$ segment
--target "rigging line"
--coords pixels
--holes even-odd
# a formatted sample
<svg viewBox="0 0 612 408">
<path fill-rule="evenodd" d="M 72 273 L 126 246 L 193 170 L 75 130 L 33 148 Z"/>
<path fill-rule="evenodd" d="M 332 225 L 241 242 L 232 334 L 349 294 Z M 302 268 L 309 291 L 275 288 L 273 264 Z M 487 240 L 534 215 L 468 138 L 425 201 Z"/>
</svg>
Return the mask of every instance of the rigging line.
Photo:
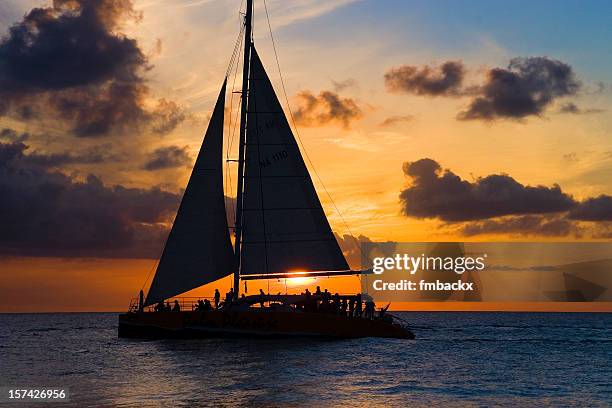
<svg viewBox="0 0 612 408">
<path fill-rule="evenodd" d="M 233 186 L 231 178 L 231 172 L 228 163 L 230 153 L 233 146 L 234 135 L 238 119 L 237 116 L 232 130 L 233 110 L 234 93 L 238 68 L 241 58 L 240 51 L 242 47 L 245 26 L 240 20 L 240 28 L 237 40 L 236 41 L 230 65 L 226 74 L 226 78 L 230 75 L 232 66 L 233 63 L 234 73 L 232 83 L 232 90 L 230 98 L 230 104 L 228 130 L 228 135 L 226 151 L 225 174 L 225 191 L 233 191 Z M 224 193 L 224 198 L 226 210 L 227 212 L 228 204 L 228 195 Z M 230 206 L 232 215 L 235 219 L 235 210 L 234 206 Z M 237 107 L 240 108 L 240 102 Z"/>
<path fill-rule="evenodd" d="M 226 71 L 226 75 L 225 76 L 227 77 L 231 71 L 233 63 L 235 59 L 236 55 L 239 51 L 239 44 L 241 43 L 241 39 L 243 31 L 244 31 L 244 27 L 241 27 L 237 38 L 235 44 L 230 60 L 228 67 Z"/>
<path fill-rule="evenodd" d="M 158 264 L 159 263 L 159 259 L 157 259 L 149 270 L 146 276 L 146 278 L 140 290 L 143 291 L 151 275 L 151 274 Z"/>
<path fill-rule="evenodd" d="M 323 182 L 307 152 L 304 144 L 300 136 L 288 98 L 281 70 L 277 51 L 272 31 L 266 0 L 263 0 L 270 36 L 273 48 L 277 67 L 285 99 L 290 116 L 296 135 L 308 162 L 310 165 L 318 180 L 340 218 L 346 229 L 349 232 L 350 236 L 358 242 L 332 197 Z M 363 252 L 360 245 L 358 245 L 359 252 L 363 257 Z"/>
<path fill-rule="evenodd" d="M 229 141 L 226 156 L 226 160 L 229 160 L 229 156 L 232 149 L 236 133 L 238 127 L 240 111 L 242 102 L 242 97 L 240 97 L 236 113 L 236 117 L 234 121 L 233 129 L 230 129 Z M 236 88 L 236 83 L 238 68 L 240 62 L 242 58 L 241 54 L 238 54 L 238 58 L 237 62 L 235 66 L 234 77 L 232 83 L 232 92 L 231 97 L 233 102 L 234 92 Z M 228 173 L 229 187 L 229 191 L 233 191 L 233 187 L 231 173 L 230 169 L 226 161 L 226 169 Z M 236 205 L 232 205 L 232 214 L 235 220 L 236 216 Z M 240 48 L 242 48 L 243 39 L 241 35 L 240 42 Z M 230 118 L 232 117 L 233 109 L 232 107 L 230 110 Z"/>
<path fill-rule="evenodd" d="M 236 116 L 234 123 L 235 125 L 233 130 L 230 134 L 230 138 L 227 152 L 226 153 L 226 159 L 229 159 L 229 154 L 233 146 L 233 142 L 236 128 L 238 121 L 239 111 L 237 111 Z M 232 83 L 232 92 L 230 101 L 232 105 L 233 104 L 234 93 L 236 82 L 238 67 L 241 60 L 241 55 L 239 54 L 237 62 L 235 65 L 234 75 Z M 231 104 L 230 109 L 230 125 L 232 120 L 233 109 Z M 239 48 L 243 47 L 242 46 L 242 35 L 240 38 L 240 44 Z M 241 34 L 243 31 L 241 29 Z M 238 107 L 240 108 L 240 103 Z"/>
</svg>

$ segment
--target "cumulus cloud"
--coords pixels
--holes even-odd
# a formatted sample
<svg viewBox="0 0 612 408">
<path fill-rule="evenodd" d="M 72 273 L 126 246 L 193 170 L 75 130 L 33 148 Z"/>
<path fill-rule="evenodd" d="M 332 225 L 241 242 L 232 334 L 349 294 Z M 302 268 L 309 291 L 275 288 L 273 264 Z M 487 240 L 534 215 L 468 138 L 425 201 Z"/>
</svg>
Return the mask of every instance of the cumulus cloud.
<svg viewBox="0 0 612 408">
<path fill-rule="evenodd" d="M 0 138 L 10 141 L 17 141 L 22 142 L 27 140 L 30 136 L 28 132 L 18 132 L 11 128 L 3 128 L 0 132 Z"/>
<path fill-rule="evenodd" d="M 345 258 L 351 269 L 357 270 L 361 267 L 362 259 L 362 254 L 361 245 L 365 242 L 372 242 L 367 236 L 361 235 L 355 237 L 349 234 L 340 235 L 334 231 L 334 235 Z"/>
<path fill-rule="evenodd" d="M 336 93 L 329 91 L 322 91 L 318 95 L 314 95 L 310 90 L 304 90 L 299 93 L 297 97 L 299 106 L 294 115 L 296 122 L 303 126 L 322 126 L 332 123 L 336 123 L 346 128 L 354 121 L 363 117 L 363 112 L 361 108 L 354 99 L 341 97 Z"/>
<path fill-rule="evenodd" d="M 130 0 L 55 0 L 51 7 L 35 8 L 25 15 L 24 19 L 11 27 L 7 36 L 0 41 L 0 116 L 7 115 L 24 121 L 41 120 L 58 120 L 64 123 L 73 134 L 82 137 L 92 137 L 138 130 L 148 127 L 150 121 L 157 122 L 151 130 L 164 133 L 172 130 L 183 118 L 177 113 L 177 106 L 162 99 L 152 111 L 145 106 L 145 98 L 149 96 L 150 91 L 146 83 L 145 74 L 151 67 L 136 40 L 119 33 L 120 23 L 126 19 L 139 19 L 139 14 L 135 12 Z"/>
<path fill-rule="evenodd" d="M 2 151 L 5 158 L 10 157 L 17 157 L 29 166 L 34 166 L 46 168 L 57 167 L 73 164 L 99 164 L 113 162 L 123 161 L 125 157 L 112 151 L 112 146 L 108 143 L 87 148 L 76 151 L 46 152 L 39 149 L 35 149 L 26 155 L 25 150 L 31 148 L 27 143 L 31 136 L 28 132 L 21 133 L 9 128 L 5 128 L 0 131 L 0 139 L 4 139 L 11 143 L 4 143 L 0 145 L 0 151 Z"/>
<path fill-rule="evenodd" d="M 574 199 L 561 191 L 557 184 L 551 187 L 541 186 L 525 186 L 507 175 L 490 175 L 471 182 L 464 180 L 449 170 L 443 170 L 437 162 L 431 159 L 422 159 L 415 162 L 405 163 L 403 167 L 404 173 L 412 180 L 412 184 L 401 192 L 402 211 L 406 215 L 419 218 L 438 218 L 444 221 L 462 221 L 489 218 L 507 215 L 551 213 L 570 210 L 575 204 Z"/>
<path fill-rule="evenodd" d="M 572 114 L 578 115 L 581 114 L 587 114 L 600 113 L 604 112 L 604 110 L 591 108 L 592 109 L 583 109 L 579 107 L 574 103 L 570 102 L 563 104 L 559 109 L 559 113 Z"/>
<path fill-rule="evenodd" d="M 461 61 L 448 61 L 439 66 L 415 66 L 405 65 L 390 69 L 384 76 L 386 86 L 389 91 L 394 92 L 412 93 L 412 94 L 428 96 L 457 96 L 461 94 L 461 88 L 465 74 L 465 67 Z"/>
<path fill-rule="evenodd" d="M 412 122 L 414 120 L 414 116 L 410 115 L 397 115 L 395 116 L 391 116 L 384 119 L 380 124 L 381 127 L 389 127 L 404 123 Z"/>
<path fill-rule="evenodd" d="M 341 92 L 347 89 L 353 88 L 357 86 L 357 84 L 358 84 L 356 80 L 352 78 L 348 78 L 348 79 L 340 81 L 335 81 L 333 80 L 331 81 L 334 88 L 335 92 Z"/>
<path fill-rule="evenodd" d="M 168 231 L 168 223 L 177 208 L 180 196 L 174 193 L 163 191 L 158 188 L 143 189 L 104 185 L 96 176 L 90 175 L 84 180 L 78 180 L 52 169 L 47 168 L 47 162 L 40 163 L 42 155 L 32 157 L 26 153 L 27 146 L 21 142 L 0 143 L 0 226 L 0 253 L 17 255 L 40 256 L 68 256 L 131 257 L 157 257 Z"/>
<path fill-rule="evenodd" d="M 465 236 L 472 236 L 484 234 L 511 234 L 528 235 L 551 236 L 566 236 L 572 234 L 579 235 L 578 229 L 571 221 L 559 216 L 523 215 L 525 216 L 517 216 L 503 217 L 496 219 L 490 219 L 463 224 L 458 232 Z"/>
<path fill-rule="evenodd" d="M 612 197 L 607 195 L 602 195 L 593 198 L 589 198 L 579 203 L 569 214 L 569 218 L 576 220 L 591 221 L 612 221 Z"/>
<path fill-rule="evenodd" d="M 508 175 L 491 175 L 479 178 L 472 182 L 462 179 L 448 169 L 443 169 L 436 161 L 427 158 L 412 162 L 404 163 L 403 171 L 411 180 L 411 184 L 400 193 L 403 214 L 414 218 L 433 218 L 441 220 L 463 235 L 470 236 L 482 234 L 511 234 L 557 236 L 573 235 L 577 237 L 589 232 L 594 238 L 606 233 L 600 226 L 612 221 L 612 196 L 602 195 L 579 201 L 561 190 L 560 186 L 525 186 Z M 591 227 L 580 226 L 585 222 L 599 222 Z"/>
<path fill-rule="evenodd" d="M 166 147 L 161 147 L 153 151 L 144 165 L 143 168 L 150 171 L 187 166 L 193 161 L 187 151 L 187 146 L 182 147 L 174 146 L 168 146 Z"/>
<path fill-rule="evenodd" d="M 494 68 L 488 71 L 486 80 L 477 90 L 477 94 L 464 112 L 459 112 L 458 119 L 463 120 L 469 120 L 480 119 L 485 120 L 508 119 L 521 119 L 531 115 L 539 116 L 554 101 L 558 98 L 575 95 L 581 86 L 571 66 L 558 60 L 545 57 L 529 57 L 525 58 L 513 58 L 507 68 Z"/>
</svg>

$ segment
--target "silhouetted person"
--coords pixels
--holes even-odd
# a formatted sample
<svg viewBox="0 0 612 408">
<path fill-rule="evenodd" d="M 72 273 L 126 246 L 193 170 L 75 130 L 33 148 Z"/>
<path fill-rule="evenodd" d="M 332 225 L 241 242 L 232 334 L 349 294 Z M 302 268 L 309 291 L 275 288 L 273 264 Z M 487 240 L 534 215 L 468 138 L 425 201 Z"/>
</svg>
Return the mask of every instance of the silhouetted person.
<svg viewBox="0 0 612 408">
<path fill-rule="evenodd" d="M 209 300 L 207 299 L 205 299 L 202 307 L 203 311 L 208 311 L 212 310 L 212 306 Z"/>
<path fill-rule="evenodd" d="M 264 306 L 265 296 L 266 296 L 263 290 L 260 288 L 259 292 L 260 294 L 260 301 L 259 303 L 261 308 L 265 307 Z"/>
<path fill-rule="evenodd" d="M 360 292 L 356 297 L 356 313 L 357 317 L 362 317 L 363 311 L 362 298 Z"/>
<path fill-rule="evenodd" d="M 347 300 L 345 297 L 342 301 L 341 306 L 341 314 L 344 316 L 346 316 L 348 304 L 347 305 Z"/>
<path fill-rule="evenodd" d="M 355 303 L 355 299 L 352 297 L 351 297 L 348 303 L 349 315 L 347 315 L 351 318 L 354 317 Z"/>
<path fill-rule="evenodd" d="M 205 310 L 204 309 L 204 303 L 200 298 L 197 303 L 196 310 L 201 311 Z"/>
<path fill-rule="evenodd" d="M 305 311 L 310 312 L 312 312 L 312 296 L 311 292 L 307 289 L 306 289 L 304 294 L 305 298 L 304 303 L 304 307 Z"/>
<path fill-rule="evenodd" d="M 319 285 L 318 287 L 317 285 L 316 289 L 315 296 L 319 298 L 321 297 L 322 293 Z"/>
<path fill-rule="evenodd" d="M 321 302 L 319 307 L 319 311 L 323 313 L 329 313 L 330 309 L 330 305 L 329 300 L 328 298 L 324 296 Z"/>
<path fill-rule="evenodd" d="M 167 301 L 165 307 L 165 311 L 171 311 L 172 309 L 170 305 L 169 301 Z"/>
<path fill-rule="evenodd" d="M 231 289 L 227 292 L 225 300 L 225 304 L 227 305 L 232 302 L 234 294 L 233 288 L 229 288 Z"/>
<path fill-rule="evenodd" d="M 334 314 L 338 314 L 340 311 L 340 297 L 338 293 L 337 292 L 334 296 L 334 297 L 332 305 Z"/>
<path fill-rule="evenodd" d="M 163 312 L 165 310 L 165 306 L 163 301 L 161 301 L 154 307 L 155 312 Z"/>
<path fill-rule="evenodd" d="M 220 293 L 217 288 L 216 290 L 215 288 L 214 299 L 214 303 L 215 309 L 218 309 L 220 300 Z"/>
<path fill-rule="evenodd" d="M 331 297 L 330 294 L 327 289 L 325 289 L 322 295 L 324 300 L 325 298 L 328 302 L 329 301 Z"/>
<path fill-rule="evenodd" d="M 375 308 L 375 304 L 373 301 L 369 300 L 365 302 L 365 314 L 367 319 L 372 319 L 374 318 Z"/>
<path fill-rule="evenodd" d="M 180 306 L 178 300 L 175 300 L 174 303 L 174 307 L 173 305 L 172 311 L 176 312 L 180 312 Z"/>
</svg>

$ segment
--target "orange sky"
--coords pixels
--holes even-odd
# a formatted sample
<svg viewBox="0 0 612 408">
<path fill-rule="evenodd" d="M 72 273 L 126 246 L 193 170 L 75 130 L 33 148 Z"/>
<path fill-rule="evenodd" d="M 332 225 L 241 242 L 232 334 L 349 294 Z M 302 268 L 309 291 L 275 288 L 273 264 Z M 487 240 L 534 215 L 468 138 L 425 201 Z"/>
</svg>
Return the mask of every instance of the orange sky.
<svg viewBox="0 0 612 408">
<path fill-rule="evenodd" d="M 288 97 L 295 111 L 301 91 L 332 91 L 355 102 L 362 113 L 345 125 L 338 121 L 298 127 L 307 153 L 342 215 L 338 214 L 316 176 L 313 180 L 333 229 L 342 236 L 350 231 L 377 241 L 511 241 L 596 239 L 609 241 L 609 236 L 528 236 L 514 233 L 486 234 L 468 238 L 458 233 L 458 226 L 434 218 L 419 219 L 402 215 L 399 194 L 410 182 L 402 171 L 403 163 L 430 157 L 468 182 L 492 174 L 508 174 L 525 185 L 558 185 L 578 200 L 612 193 L 612 116 L 612 92 L 597 91 L 599 83 L 611 83 L 606 59 L 595 67 L 584 61 L 582 46 L 568 50 L 555 44 L 542 43 L 542 33 L 533 39 L 533 45 L 511 39 L 493 29 L 451 25 L 457 34 L 441 42 L 431 27 L 446 27 L 443 20 L 419 24 L 409 10 L 401 21 L 394 21 L 391 9 L 368 13 L 373 3 L 348 0 L 309 0 L 292 7 L 281 1 L 271 1 L 269 5 Z M 66 129 L 53 122 L 24 122 L 14 118 L 0 117 L 0 126 L 31 133 L 29 152 L 59 153 L 99 147 L 121 154 L 129 152 L 129 160 L 110 162 L 68 163 L 58 170 L 79 181 L 94 173 L 106 185 L 146 188 L 157 186 L 175 193 L 185 186 L 191 167 L 184 165 L 152 172 L 142 167 L 145 156 L 157 147 L 183 146 L 194 161 L 214 102 L 223 79 L 238 30 L 238 9 L 241 1 L 205 2 L 143 0 L 133 2 L 142 19 L 122 24 L 119 29 L 137 42 L 152 63 L 146 79 L 150 90 L 142 103 L 153 106 L 159 96 L 176 102 L 187 111 L 187 119 L 165 136 L 145 134 L 103 139 L 66 136 Z M 535 54 L 557 57 L 574 66 L 584 89 L 574 97 L 578 104 L 599 114 L 560 114 L 561 101 L 555 101 L 544 113 L 519 120 L 499 121 L 458 121 L 455 116 L 469 104 L 470 96 L 438 97 L 387 92 L 382 76 L 391 68 L 404 64 L 434 66 L 449 59 L 465 62 L 467 85 L 481 84 L 491 67 L 505 67 L 513 56 Z M 93 311 L 123 311 L 138 291 L 157 261 L 145 259 L 13 257 L 0 255 L 0 312 Z M 612 303 L 575 303 L 392 304 L 392 309 L 431 310 L 505 310 L 612 311 Z M 262 8 L 256 9 L 255 43 L 283 104 L 284 97 Z M 6 5 L 10 22 L 0 15 L 0 37 L 38 1 L 31 0 Z M 333 292 L 354 293 L 360 288 L 356 277 L 321 279 L 319 284 Z M 225 292 L 231 283 L 228 277 L 189 294 L 210 295 L 216 286 Z M 248 282 L 250 294 L 267 287 L 268 282 Z M 349 28 L 344 12 L 365 22 Z M 400 116 L 410 118 L 389 126 L 383 124 L 386 119 Z M 285 291 L 284 282 L 270 282 L 272 292 Z M 609 55 L 608 48 L 591 50 L 599 43 L 594 40 L 587 50 Z M 594 223 L 575 223 L 589 232 Z M 518 24 L 513 30 L 521 34 L 524 28 Z M 228 157 L 236 156 L 236 142 Z M 429 17 L 443 14 L 440 9 Z"/>
<path fill-rule="evenodd" d="M 116 259 L 70 259 L 48 258 L 10 258 L 3 259 L 0 277 L 0 312 L 45 312 L 110 311 L 121 312 L 127 310 L 130 299 L 135 298 L 147 275 L 156 262 L 152 260 Z M 510 303 L 488 302 L 448 302 L 442 303 L 420 302 L 398 302 L 391 305 L 391 310 L 440 311 L 563 311 L 612 312 L 612 302 L 561 303 L 557 302 L 514 302 Z M 317 285 L 332 292 L 347 293 L 357 293 L 361 285 L 357 277 L 339 277 L 337 278 L 322 278 L 309 282 L 308 287 L 313 292 Z M 184 296 L 212 296 L 216 287 L 224 294 L 231 286 L 231 278 L 228 277 L 185 294 Z M 268 292 L 268 281 L 248 281 L 248 293 L 255 294 L 260 288 Z M 285 292 L 284 282 L 270 281 L 270 293 Z M 297 293 L 304 290 L 307 286 L 294 286 L 288 285 L 289 292 Z"/>
</svg>

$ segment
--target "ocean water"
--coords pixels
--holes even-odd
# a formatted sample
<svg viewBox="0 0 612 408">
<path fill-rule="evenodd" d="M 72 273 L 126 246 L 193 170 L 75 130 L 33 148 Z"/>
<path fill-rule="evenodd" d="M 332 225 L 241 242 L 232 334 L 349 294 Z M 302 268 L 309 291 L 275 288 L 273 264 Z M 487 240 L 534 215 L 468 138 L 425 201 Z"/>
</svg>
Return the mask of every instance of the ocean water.
<svg viewBox="0 0 612 408">
<path fill-rule="evenodd" d="M 442 313 L 398 313 L 412 324 L 417 340 L 372 339 L 325 341 L 300 339 L 280 340 L 175 340 L 141 341 L 116 338 L 117 315 L 112 313 L 41 314 L 0 314 L 0 386 L 39 387 L 69 387 L 71 401 L 57 406 L 317 406 L 544 406 L 612 406 L 612 314 Z"/>
</svg>

